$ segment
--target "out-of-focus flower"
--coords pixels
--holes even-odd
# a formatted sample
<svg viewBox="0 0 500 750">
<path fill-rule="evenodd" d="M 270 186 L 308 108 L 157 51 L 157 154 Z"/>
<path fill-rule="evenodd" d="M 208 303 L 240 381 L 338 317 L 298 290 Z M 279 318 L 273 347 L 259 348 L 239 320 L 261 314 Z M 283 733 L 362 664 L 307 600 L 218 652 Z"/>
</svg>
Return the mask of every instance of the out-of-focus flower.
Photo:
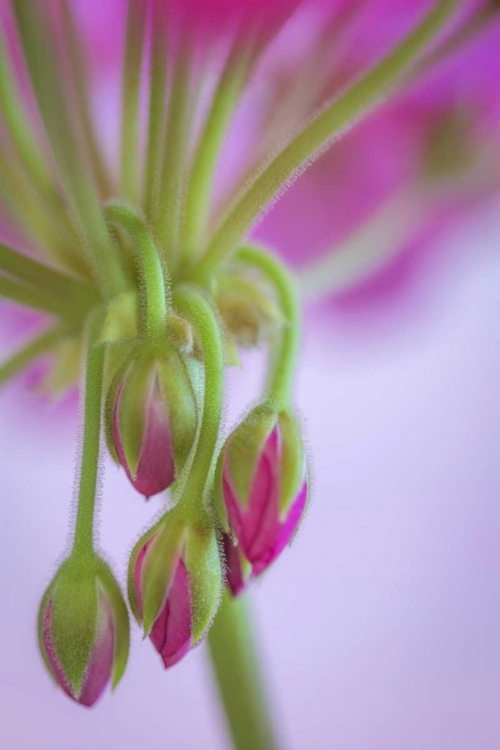
<svg viewBox="0 0 500 750">
<path fill-rule="evenodd" d="M 98 700 L 110 682 L 114 689 L 123 675 L 128 655 L 129 639 L 129 624 L 127 610 L 117 583 L 107 565 L 97 557 L 89 558 L 82 567 L 81 561 L 70 557 L 61 567 L 46 591 L 40 608 L 38 630 L 40 648 L 47 668 L 57 684 L 71 699 L 89 708 Z"/>
<path fill-rule="evenodd" d="M 223 402 L 225 366 L 238 363 L 238 347 L 266 344 L 270 372 L 262 402 L 227 439 L 219 461 L 215 491 L 224 528 L 228 585 L 235 594 L 271 564 L 295 534 L 309 495 L 303 442 L 291 406 L 301 323 L 295 288 L 282 264 L 269 252 L 248 243 L 248 237 L 265 212 L 327 147 L 346 135 L 347 149 L 335 148 L 319 179 L 320 201 L 313 191 L 289 210 L 274 236 L 264 224 L 267 245 L 309 259 L 319 233 L 300 233 L 327 203 L 325 240 L 348 239 L 347 259 L 360 232 L 369 236 L 371 253 L 354 253 L 362 276 L 371 273 L 382 248 L 398 246 L 456 193 L 478 196 L 496 187 L 495 165 L 484 155 L 484 111 L 491 112 L 489 77 L 479 97 L 463 62 L 431 92 L 415 88 L 475 39 L 479 56 L 491 54 L 485 40 L 499 28 L 491 3 L 474 0 L 379 0 L 351 3 L 346 0 L 257 0 L 250 2 L 223 0 L 118 0 L 103 6 L 82 2 L 13 0 L 1 5 L 0 76 L 0 233 L 11 245 L 0 244 L 0 297 L 54 321 L 0 368 L 0 384 L 49 353 L 56 361 L 47 382 L 60 391 L 78 380 L 77 353 L 85 352 L 84 429 L 74 552 L 57 576 L 42 603 L 41 645 L 49 670 L 73 698 L 89 705 L 101 694 L 113 668 L 121 676 L 125 658 L 116 656 L 124 607 L 113 579 L 93 552 L 103 393 L 108 392 L 106 418 L 108 446 L 137 489 L 149 496 L 175 483 L 175 506 L 141 539 L 130 560 L 129 596 L 133 612 L 169 667 L 201 640 L 216 613 L 222 583 L 217 524 L 211 505 Z M 305 269 L 300 280 L 316 293 L 352 284 L 352 276 L 333 277 L 328 264 Z M 353 136 L 345 134 L 403 82 L 411 91 L 397 103 L 397 115 L 385 108 Z M 102 22 L 107 17 L 109 46 L 103 61 Z M 216 638 L 211 652 L 220 663 Z"/>
<path fill-rule="evenodd" d="M 175 517 L 175 511 L 171 511 L 154 530 L 146 533 L 133 551 L 129 565 L 129 600 L 136 619 L 143 627 L 161 657 L 166 668 L 175 664 L 202 639 L 214 616 L 220 600 L 222 576 L 219 551 L 215 531 L 209 520 L 204 523 L 189 524 Z"/>
<path fill-rule="evenodd" d="M 265 404 L 254 409 L 229 437 L 221 453 L 216 482 L 217 504 L 224 525 L 231 529 L 243 554 L 252 565 L 252 570 L 255 575 L 262 573 L 277 557 L 294 536 L 307 503 L 308 487 L 304 450 L 299 428 L 294 417 L 287 411 L 276 412 L 270 405 Z"/>
</svg>

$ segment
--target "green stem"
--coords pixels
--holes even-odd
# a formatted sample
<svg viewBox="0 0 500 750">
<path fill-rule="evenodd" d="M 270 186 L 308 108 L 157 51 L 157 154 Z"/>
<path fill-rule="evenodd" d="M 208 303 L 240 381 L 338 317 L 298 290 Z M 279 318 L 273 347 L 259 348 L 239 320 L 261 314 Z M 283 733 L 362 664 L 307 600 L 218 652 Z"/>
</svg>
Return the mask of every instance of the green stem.
<svg viewBox="0 0 500 750">
<path fill-rule="evenodd" d="M 63 179 L 65 188 L 85 239 L 85 250 L 89 255 L 97 278 L 109 297 L 122 291 L 126 283 L 102 216 L 98 198 L 88 167 L 78 142 L 64 95 L 64 82 L 54 54 L 54 44 L 47 14 L 43 12 L 41 5 L 30 0 L 16 0 L 13 4 L 17 26 L 32 84 L 48 137 Z"/>
<path fill-rule="evenodd" d="M 259 670 L 260 661 L 248 618 L 248 607 L 244 598 L 232 599 L 226 592 L 220 609 L 208 634 L 208 644 L 215 677 L 235 750 L 275 750 L 278 746 L 272 724 L 264 683 Z"/>
<path fill-rule="evenodd" d="M 50 184 L 50 176 L 47 165 L 42 156 L 42 152 L 37 143 L 36 138 L 29 124 L 30 120 L 20 97 L 19 92 L 19 87 L 12 72 L 7 55 L 7 45 L 4 35 L 0 33 L 0 98 L 3 120 L 7 128 L 8 132 L 32 178 L 42 190 L 46 190 Z"/>
<path fill-rule="evenodd" d="M 101 345 L 96 345 L 102 323 L 100 313 L 95 313 L 89 320 L 86 370 L 84 412 L 83 423 L 83 440 L 77 514 L 73 547 L 74 552 L 85 554 L 94 552 L 94 521 L 99 463 L 104 366 L 105 348 Z"/>
<path fill-rule="evenodd" d="M 121 173 L 120 178 L 121 192 L 125 198 L 133 203 L 138 203 L 139 187 L 139 114 L 141 69 L 144 41 L 147 3 L 128 0 L 127 25 L 125 46 L 122 93 L 121 150 Z"/>
<path fill-rule="evenodd" d="M 461 0 L 440 0 L 419 25 L 379 63 L 372 68 L 346 91 L 331 102 L 264 168 L 230 211 L 217 230 L 204 255 L 192 274 L 192 279 L 204 279 L 224 263 L 265 208 L 276 198 L 297 172 L 335 138 L 345 132 L 350 124 L 361 117 L 395 85 L 410 66 L 439 33 L 459 4 Z"/>
<path fill-rule="evenodd" d="M 245 77 L 248 73 L 250 61 L 249 49 L 245 50 L 240 44 L 235 44 L 224 67 L 197 149 L 189 177 L 184 224 L 183 252 L 188 263 L 196 259 L 202 248 L 202 239 L 208 222 L 213 180 L 218 157 L 226 131 L 239 99 Z"/>
<path fill-rule="evenodd" d="M 0 270 L 19 279 L 45 293 L 57 297 L 62 301 L 75 302 L 80 305 L 86 302 L 89 306 L 99 301 L 99 293 L 90 286 L 59 272 L 12 249 L 0 242 Z"/>
<path fill-rule="evenodd" d="M 182 194 L 186 145 L 188 138 L 189 70 L 186 51 L 181 50 L 174 71 L 169 103 L 165 144 L 158 195 L 158 203 L 155 214 L 156 235 L 172 269 L 178 261 L 182 211 Z"/>
<path fill-rule="evenodd" d="M 110 189 L 109 179 L 99 146 L 92 117 L 89 99 L 88 80 L 85 59 L 71 6 L 66 0 L 58 0 L 58 12 L 61 18 L 63 31 L 67 48 L 70 67 L 69 73 L 74 84 L 75 94 L 73 105 L 77 112 L 77 116 L 90 160 L 93 174 L 102 196 L 105 198 Z"/>
<path fill-rule="evenodd" d="M 213 461 L 218 439 L 223 404 L 224 386 L 224 368 L 222 336 L 214 310 L 202 291 L 189 285 L 180 285 L 175 292 L 175 303 L 191 322 L 200 337 L 203 350 L 204 364 L 204 392 L 202 422 L 195 453 L 189 475 L 183 490 L 184 507 L 189 509 L 193 507 L 199 508 L 205 497 L 205 491 L 210 480 Z"/>
<path fill-rule="evenodd" d="M 271 254 L 255 246 L 246 246 L 238 250 L 236 259 L 260 271 L 275 290 L 282 311 L 285 317 L 285 321 L 279 343 L 273 354 L 267 389 L 268 396 L 275 404 L 278 409 L 287 406 L 290 401 L 297 362 L 301 325 L 300 308 L 296 286 L 291 275 L 283 265 Z"/>
<path fill-rule="evenodd" d="M 0 386 L 2 386 L 9 380 L 13 378 L 40 356 L 44 354 L 48 351 L 62 339 L 67 331 L 67 328 L 63 326 L 56 326 L 33 339 L 27 344 L 15 353 L 6 361 L 0 367 Z"/>
<path fill-rule="evenodd" d="M 79 322 L 84 318 L 85 314 L 88 310 L 88 306 L 77 305 L 71 300 L 66 301 L 42 290 L 27 286 L 18 282 L 2 276 L 0 276 L 0 296 L 10 301 L 25 307 L 58 317 L 67 321 Z"/>
<path fill-rule="evenodd" d="M 163 140 L 163 136 L 165 128 L 165 109 L 167 78 L 167 31 L 165 23 L 165 13 L 159 4 L 162 0 L 156 0 L 153 5 L 151 27 L 151 56 L 149 76 L 150 80 L 149 108 L 146 169 L 144 189 L 145 213 L 149 220 L 153 220 L 156 209 L 155 204 L 158 198 L 159 181 L 160 177 Z"/>
<path fill-rule="evenodd" d="M 141 306 L 142 322 L 142 334 L 150 340 L 154 340 L 160 343 L 165 339 L 167 321 L 169 282 L 158 251 L 156 245 L 144 219 L 137 209 L 118 202 L 107 205 L 105 215 L 108 221 L 126 231 L 132 239 L 132 250 L 139 269 L 143 297 Z"/>
</svg>

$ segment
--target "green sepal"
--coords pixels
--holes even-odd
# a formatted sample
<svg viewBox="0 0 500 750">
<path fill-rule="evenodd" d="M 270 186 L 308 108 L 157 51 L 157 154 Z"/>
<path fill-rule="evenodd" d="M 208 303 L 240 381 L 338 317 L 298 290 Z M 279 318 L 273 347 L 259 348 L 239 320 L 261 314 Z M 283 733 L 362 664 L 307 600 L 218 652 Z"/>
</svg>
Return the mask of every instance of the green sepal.
<svg viewBox="0 0 500 750">
<path fill-rule="evenodd" d="M 99 583 L 105 596 L 111 607 L 113 618 L 115 639 L 112 678 L 112 689 L 114 690 L 122 678 L 126 668 L 128 659 L 130 643 L 130 627 L 128 611 L 120 588 L 109 567 L 104 561 L 99 560 Z"/>
<path fill-rule="evenodd" d="M 155 386 L 155 375 L 154 360 L 149 357 L 137 356 L 132 362 L 123 381 L 118 410 L 118 427 L 128 468 L 132 476 L 136 475 L 148 413 L 148 405 Z"/>
<path fill-rule="evenodd" d="M 229 463 L 229 470 L 232 484 L 239 501 L 243 507 L 248 507 L 252 485 L 254 478 L 258 460 L 265 443 L 277 421 L 277 416 L 274 406 L 269 402 L 265 402 L 254 408 L 229 437 L 223 452 Z"/>
<path fill-rule="evenodd" d="M 113 415 L 117 396 L 120 385 L 124 382 L 128 371 L 137 355 L 135 346 L 132 351 L 118 351 L 113 348 L 108 350 L 107 363 L 110 357 L 114 359 L 108 366 L 116 368 L 106 393 L 104 408 L 104 431 L 107 448 L 115 462 L 119 464 L 119 460 L 114 441 L 113 428 Z"/>
<path fill-rule="evenodd" d="M 136 621 L 139 625 L 143 622 L 136 597 L 135 586 L 135 579 L 134 572 L 138 556 L 143 547 L 160 529 L 163 521 L 163 516 L 157 523 L 141 536 L 135 545 L 130 556 L 129 561 L 127 575 L 127 590 L 129 606 Z"/>
<path fill-rule="evenodd" d="M 230 526 L 225 504 L 224 500 L 223 481 L 223 474 L 225 455 L 225 450 L 223 449 L 220 453 L 216 465 L 214 479 L 214 483 L 213 500 L 216 514 L 222 528 L 227 534 L 231 534 Z"/>
<path fill-rule="evenodd" d="M 171 518 L 170 511 L 165 518 L 159 531 L 152 540 L 147 552 L 143 568 L 142 584 L 143 604 L 142 621 L 144 637 L 148 636 L 166 600 L 171 581 L 174 574 L 177 562 L 182 553 L 184 541 L 185 525 Z"/>
<path fill-rule="evenodd" d="M 281 518 L 285 518 L 288 510 L 301 488 L 305 477 L 305 455 L 303 442 L 299 425 L 294 415 L 287 411 L 282 411 L 279 415 L 279 426 L 281 438 L 280 494 L 279 510 Z"/>
<path fill-rule="evenodd" d="M 37 632 L 39 648 L 40 652 L 46 668 L 50 676 L 56 685 L 58 684 L 45 648 L 44 631 L 44 620 L 47 607 L 53 595 L 55 584 L 55 580 L 53 580 L 47 588 L 43 596 L 38 610 L 37 627 Z"/>
<path fill-rule="evenodd" d="M 188 574 L 191 599 L 192 629 L 192 644 L 195 645 L 204 635 L 213 621 L 221 600 L 223 588 L 223 578 L 220 554 L 217 538 L 216 531 L 208 516 L 204 522 L 190 526 L 186 538 L 184 558 Z"/>
<path fill-rule="evenodd" d="M 169 353 L 163 358 L 157 360 L 156 371 L 164 404 L 168 414 L 168 419 L 177 476 L 181 473 L 195 442 L 198 424 L 198 410 L 194 390 L 185 364 L 181 356 L 174 349 L 170 349 Z"/>
<path fill-rule="evenodd" d="M 55 653 L 71 689 L 77 699 L 80 694 L 93 651 L 97 630 L 97 620 L 99 608 L 99 594 L 96 578 L 95 558 L 89 558 L 84 567 L 81 559 L 68 558 L 60 569 L 55 579 L 52 600 L 51 636 Z"/>
<path fill-rule="evenodd" d="M 138 291 L 128 291 L 122 293 L 115 297 L 109 302 L 100 335 L 99 343 L 115 343 L 137 339 L 139 332 L 139 317 L 140 305 Z"/>
</svg>

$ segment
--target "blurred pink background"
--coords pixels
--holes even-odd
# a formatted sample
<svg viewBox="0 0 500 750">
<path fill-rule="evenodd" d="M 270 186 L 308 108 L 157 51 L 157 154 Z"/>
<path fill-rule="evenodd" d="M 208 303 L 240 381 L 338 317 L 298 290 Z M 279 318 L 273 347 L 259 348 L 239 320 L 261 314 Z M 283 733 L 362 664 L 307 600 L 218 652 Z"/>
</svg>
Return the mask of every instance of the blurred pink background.
<svg viewBox="0 0 500 750">
<path fill-rule="evenodd" d="M 284 749 L 337 748 L 348 750 L 496 750 L 500 745 L 500 680 L 499 469 L 500 272 L 498 207 L 488 208 L 470 225 L 449 235 L 432 272 L 415 277 L 402 305 L 364 312 L 363 320 L 329 309 L 308 314 L 296 401 L 305 419 L 316 478 L 314 501 L 295 544 L 250 593 Z M 73 750 L 114 748 L 223 750 L 229 747 L 211 680 L 207 651 L 204 645 L 173 669 L 164 673 L 157 655 L 135 627 L 128 673 L 114 696 L 107 695 L 93 711 L 81 710 L 49 682 L 37 650 L 34 626 L 38 601 L 65 547 L 74 470 L 75 413 L 68 407 L 47 405 L 15 385 L 3 390 L 0 397 L 0 429 L 3 514 L 0 533 L 2 622 L 0 745 L 7 750 Z M 107 464 L 100 518 L 101 543 L 123 581 L 127 551 L 161 504 L 159 497 L 144 505 L 115 466 Z M 256 369 L 250 361 L 248 380 L 255 386 Z"/>
</svg>

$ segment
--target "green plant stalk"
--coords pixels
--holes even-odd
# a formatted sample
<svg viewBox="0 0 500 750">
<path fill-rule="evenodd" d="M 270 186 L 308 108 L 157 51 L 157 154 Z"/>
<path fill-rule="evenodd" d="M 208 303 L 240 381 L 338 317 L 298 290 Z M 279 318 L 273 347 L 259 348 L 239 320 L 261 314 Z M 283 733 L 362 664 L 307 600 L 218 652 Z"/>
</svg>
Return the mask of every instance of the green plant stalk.
<svg viewBox="0 0 500 750">
<path fill-rule="evenodd" d="M 164 151 L 158 191 L 158 202 L 154 219 L 157 238 L 170 268 L 174 270 L 178 262 L 182 214 L 182 195 L 184 172 L 184 161 L 188 137 L 189 89 L 189 68 L 187 60 L 187 51 L 181 49 L 173 74 L 168 112 Z"/>
<path fill-rule="evenodd" d="M 273 727 L 263 679 L 259 669 L 260 661 L 249 620 L 247 603 L 244 596 L 233 600 L 226 592 L 220 609 L 208 634 L 208 643 L 214 674 L 225 713 L 227 723 L 235 750 L 277 750 L 278 744 Z"/>
<path fill-rule="evenodd" d="M 144 192 L 145 214 L 151 222 L 156 214 L 162 154 L 163 138 L 165 127 L 165 111 L 167 80 L 167 30 L 164 21 L 164 14 L 156 1 L 153 5 L 151 27 L 152 38 L 151 43 L 150 82 L 147 150 L 146 159 Z"/>
<path fill-rule="evenodd" d="M 200 430 L 194 458 L 179 504 L 184 503 L 184 508 L 198 510 L 204 501 L 207 488 L 211 479 L 215 452 L 217 447 L 223 405 L 224 385 L 224 365 L 222 336 L 214 310 L 202 291 L 191 285 L 180 285 L 176 290 L 174 296 L 175 303 L 193 325 L 200 337 L 203 350 L 204 364 L 204 388 L 203 411 Z"/>
<path fill-rule="evenodd" d="M 15 276 L 20 280 L 46 294 L 59 298 L 63 301 L 79 304 L 86 303 L 90 306 L 99 302 L 99 293 L 92 287 L 28 257 L 0 243 L 0 270 L 11 276 Z"/>
<path fill-rule="evenodd" d="M 79 483 L 78 506 L 75 529 L 72 554 L 84 556 L 94 553 L 94 521 L 99 465 L 104 369 L 105 347 L 96 343 L 99 335 L 102 321 L 100 311 L 96 311 L 89 320 L 86 368 L 84 411 L 83 424 L 83 442 Z"/>
<path fill-rule="evenodd" d="M 272 354 L 270 370 L 266 391 L 268 398 L 273 401 L 277 409 L 288 406 L 291 398 L 294 378 L 296 370 L 301 331 L 301 325 L 300 306 L 296 286 L 291 275 L 283 265 L 271 254 L 256 246 L 246 246 L 238 250 L 236 259 L 241 262 L 260 271 L 275 290 L 285 321 L 278 345 Z"/>
<path fill-rule="evenodd" d="M 224 67 L 195 155 L 189 178 L 183 229 L 183 249 L 184 259 L 188 264 L 196 259 L 202 248 L 202 239 L 207 226 L 215 169 L 224 137 L 237 104 L 250 66 L 250 49 L 245 50 L 240 43 L 234 46 Z"/>
<path fill-rule="evenodd" d="M 130 206 L 116 202 L 108 205 L 105 210 L 105 215 L 108 221 L 125 230 L 132 237 L 132 249 L 139 271 L 142 298 L 141 312 L 142 318 L 141 332 L 148 340 L 158 343 L 164 342 L 167 331 L 167 325 L 169 282 L 154 240 L 140 212 Z"/>
<path fill-rule="evenodd" d="M 2 115 L 9 134 L 20 155 L 22 161 L 29 171 L 33 180 L 44 192 L 50 186 L 50 176 L 47 165 L 42 157 L 42 153 L 37 143 L 36 138 L 29 124 L 30 121 L 19 94 L 17 85 L 7 55 L 7 45 L 4 35 L 0 33 L 0 100 L 2 104 Z"/>
<path fill-rule="evenodd" d="M 76 324 L 82 321 L 88 311 L 88 305 L 77 305 L 74 301 L 61 299 L 50 294 L 42 290 L 27 286 L 4 276 L 0 276 L 0 296 L 10 301 L 20 305 Z"/>
<path fill-rule="evenodd" d="M 460 0 L 440 0 L 419 25 L 411 32 L 380 62 L 373 67 L 348 89 L 325 107 L 257 176 L 222 222 L 208 246 L 206 252 L 191 274 L 191 280 L 199 280 L 203 283 L 220 266 L 226 262 L 244 236 L 266 207 L 276 198 L 297 172 L 328 144 L 345 132 L 350 124 L 358 119 L 383 98 L 384 94 L 400 80 L 403 75 L 438 34 L 460 4 Z"/>
<path fill-rule="evenodd" d="M 55 326 L 42 334 L 34 338 L 16 352 L 2 364 L 0 366 L 0 387 L 17 375 L 39 357 L 45 354 L 63 339 L 68 329 L 63 326 Z"/>
<path fill-rule="evenodd" d="M 141 67 L 145 32 L 147 3 L 129 0 L 127 14 L 127 25 L 125 47 L 122 92 L 122 100 L 120 177 L 121 195 L 133 203 L 137 204 L 139 191 L 139 109 L 141 74 Z"/>
<path fill-rule="evenodd" d="M 67 194 L 78 221 L 85 240 L 85 249 L 91 261 L 96 278 L 108 296 L 112 296 L 126 288 L 126 282 L 103 219 L 96 190 L 86 162 L 78 146 L 65 99 L 63 80 L 52 52 L 51 30 L 46 16 L 37 3 L 33 3 L 29 0 L 15 0 L 13 7 L 22 46 L 33 87 L 49 140 L 62 176 Z"/>
<path fill-rule="evenodd" d="M 89 99 L 88 80 L 85 60 L 71 5 L 67 0 L 58 0 L 58 12 L 61 18 L 68 53 L 68 57 L 71 69 L 71 77 L 74 82 L 76 95 L 74 99 L 73 106 L 78 110 L 78 120 L 81 125 L 81 132 L 85 142 L 92 168 L 92 172 L 102 197 L 105 198 L 110 190 L 109 178 L 96 135 L 94 124 L 92 119 Z"/>
</svg>

